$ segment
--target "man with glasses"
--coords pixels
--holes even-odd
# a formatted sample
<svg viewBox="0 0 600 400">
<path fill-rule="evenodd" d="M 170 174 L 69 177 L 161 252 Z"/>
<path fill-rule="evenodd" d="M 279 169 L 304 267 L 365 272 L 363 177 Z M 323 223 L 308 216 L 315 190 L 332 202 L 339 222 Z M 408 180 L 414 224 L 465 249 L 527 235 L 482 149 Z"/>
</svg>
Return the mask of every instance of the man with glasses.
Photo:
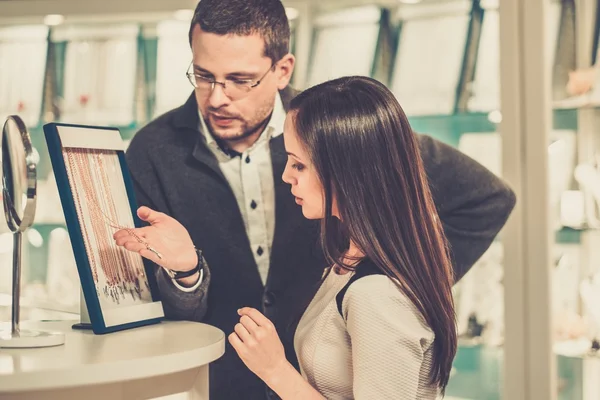
<svg viewBox="0 0 600 400">
<path fill-rule="evenodd" d="M 284 344 L 288 360 L 297 366 L 293 343 L 295 325 L 320 281 L 325 265 L 318 248 L 318 223 L 304 218 L 289 189 L 281 178 L 287 160 L 282 135 L 286 108 L 295 93 L 288 85 L 294 66 L 294 58 L 289 52 L 290 29 L 281 0 L 202 0 L 197 7 L 189 30 L 193 59 L 186 74 L 195 91 L 183 106 L 167 113 L 144 127 L 134 138 L 126 154 L 139 203 L 157 211 L 143 216 L 158 233 L 163 226 L 173 227 L 179 221 L 187 230 L 180 228 L 181 236 L 165 238 L 178 262 L 156 269 L 156 282 L 167 317 L 207 322 L 230 334 L 239 319 L 237 309 L 245 305 L 259 309 L 274 323 Z M 514 204 L 514 195 L 504 183 L 480 165 L 457 151 L 426 136 L 420 136 L 420 146 L 436 204 L 451 246 L 457 279 L 463 275 L 488 247 L 506 220 Z M 211 399 L 254 399 L 264 397 L 264 384 L 245 367 L 228 343 L 225 355 L 211 366 L 210 383 Z M 140 249 L 141 254 L 160 264 L 160 259 Z"/>
</svg>

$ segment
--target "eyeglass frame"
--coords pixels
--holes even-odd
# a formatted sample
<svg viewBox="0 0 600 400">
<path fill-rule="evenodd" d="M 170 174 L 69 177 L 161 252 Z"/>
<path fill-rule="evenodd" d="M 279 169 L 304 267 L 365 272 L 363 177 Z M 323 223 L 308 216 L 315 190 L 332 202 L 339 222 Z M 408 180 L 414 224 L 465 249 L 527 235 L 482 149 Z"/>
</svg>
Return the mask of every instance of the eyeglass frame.
<svg viewBox="0 0 600 400">
<path fill-rule="evenodd" d="M 246 94 L 250 92 L 253 89 L 260 85 L 260 84 L 268 74 L 277 64 L 277 62 L 273 62 L 269 68 L 255 83 L 248 86 L 248 90 Z M 188 80 L 196 90 L 199 88 L 194 83 L 197 76 L 193 71 L 193 60 L 188 67 L 186 74 Z M 224 93 L 227 88 L 226 84 L 228 80 L 231 81 L 231 79 L 227 79 L 226 78 L 224 82 L 220 82 L 214 79 L 210 80 L 200 77 L 200 78 L 211 84 L 210 92 L 214 91 L 215 85 L 216 84 L 222 85 Z M 239 79 L 239 81 L 251 82 L 255 80 L 252 79 Z M 192 72 L 188 72 L 190 68 L 192 68 Z"/>
</svg>

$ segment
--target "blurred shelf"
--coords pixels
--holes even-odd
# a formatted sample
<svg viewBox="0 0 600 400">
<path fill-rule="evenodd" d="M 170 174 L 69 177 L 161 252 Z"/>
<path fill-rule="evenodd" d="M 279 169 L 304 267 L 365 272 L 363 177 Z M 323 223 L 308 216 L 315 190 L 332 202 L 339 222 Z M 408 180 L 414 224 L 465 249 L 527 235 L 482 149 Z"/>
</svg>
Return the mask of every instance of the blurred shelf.
<svg viewBox="0 0 600 400">
<path fill-rule="evenodd" d="M 555 242 L 558 244 L 581 244 L 581 236 L 584 230 L 580 229 L 576 229 L 565 227 L 555 232 Z"/>
<path fill-rule="evenodd" d="M 63 222 L 45 221 L 34 221 L 32 227 L 37 229 L 41 228 L 47 230 L 51 230 L 55 228 L 66 228 L 66 224 L 63 220 Z M 59 211 L 62 212 L 62 210 Z"/>
<path fill-rule="evenodd" d="M 457 147 L 461 134 L 468 133 L 493 132 L 497 130 L 498 120 L 502 116 L 498 112 L 482 113 L 460 113 L 448 115 L 440 115 L 408 116 L 411 126 L 415 132 L 429 135 L 448 144 Z M 577 130 L 577 109 L 556 109 L 553 113 L 553 127 L 557 130 Z"/>
<path fill-rule="evenodd" d="M 502 396 L 504 359 L 504 348 L 479 344 L 474 345 L 463 341 L 459 341 L 457 353 L 453 365 L 451 377 L 446 392 L 446 399 L 491 400 L 500 400 Z M 580 400 L 584 399 L 582 392 L 584 381 L 584 374 L 581 368 L 580 357 L 568 357 L 555 352 L 557 360 L 557 369 L 559 386 L 557 400 Z"/>
<path fill-rule="evenodd" d="M 599 95 L 594 92 L 593 93 L 568 98 L 561 100 L 552 102 L 555 109 L 573 110 L 584 109 L 600 109 Z"/>
<path fill-rule="evenodd" d="M 488 113 L 458 113 L 460 114 L 444 115 L 418 116 L 407 116 L 412 128 L 415 132 L 429 135 L 452 146 L 457 147 L 461 135 L 466 132 L 492 132 L 496 131 L 496 125 L 490 121 Z"/>
</svg>

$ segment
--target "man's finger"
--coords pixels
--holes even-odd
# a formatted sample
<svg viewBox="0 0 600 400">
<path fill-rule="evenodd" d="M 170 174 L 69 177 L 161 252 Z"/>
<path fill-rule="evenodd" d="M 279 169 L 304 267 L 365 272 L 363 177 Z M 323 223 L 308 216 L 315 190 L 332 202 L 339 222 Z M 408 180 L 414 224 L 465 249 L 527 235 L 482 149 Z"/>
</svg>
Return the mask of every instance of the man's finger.
<svg viewBox="0 0 600 400">
<path fill-rule="evenodd" d="M 154 224 L 160 222 L 161 219 L 164 214 L 151 209 L 149 207 L 143 206 L 137 210 L 138 217 L 144 221 L 151 223 L 149 224 Z"/>
<path fill-rule="evenodd" d="M 134 240 L 128 240 L 121 246 L 128 250 L 132 252 L 140 253 L 141 251 L 146 249 L 146 245 L 142 243 L 140 243 Z"/>
<path fill-rule="evenodd" d="M 127 243 L 130 242 L 145 244 L 145 240 L 141 238 L 142 242 L 135 237 L 131 235 L 120 235 L 115 241 L 115 243 L 119 246 L 123 246 Z"/>
<path fill-rule="evenodd" d="M 167 268 L 166 261 L 165 259 L 160 252 L 156 253 L 150 250 L 148 250 L 144 245 L 144 248 L 139 251 L 139 254 L 143 257 L 147 259 L 164 268 Z M 158 257 L 157 253 L 161 255 L 161 257 Z"/>
<path fill-rule="evenodd" d="M 113 234 L 113 238 L 116 240 L 122 239 L 130 237 L 134 238 L 138 237 L 138 238 L 142 239 L 146 237 L 147 231 L 144 230 L 144 228 L 137 228 L 133 229 L 122 229 L 118 231 Z"/>
</svg>

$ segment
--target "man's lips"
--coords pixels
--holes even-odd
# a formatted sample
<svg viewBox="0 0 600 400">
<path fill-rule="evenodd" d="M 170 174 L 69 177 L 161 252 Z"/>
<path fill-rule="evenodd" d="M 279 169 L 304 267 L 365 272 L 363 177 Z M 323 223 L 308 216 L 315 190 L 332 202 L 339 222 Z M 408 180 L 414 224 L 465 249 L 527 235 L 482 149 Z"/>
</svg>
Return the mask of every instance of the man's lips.
<svg viewBox="0 0 600 400">
<path fill-rule="evenodd" d="M 222 116 L 214 114 L 210 114 L 211 119 L 215 124 L 223 126 L 231 124 L 232 122 L 236 120 L 236 118 L 234 117 Z"/>
</svg>

